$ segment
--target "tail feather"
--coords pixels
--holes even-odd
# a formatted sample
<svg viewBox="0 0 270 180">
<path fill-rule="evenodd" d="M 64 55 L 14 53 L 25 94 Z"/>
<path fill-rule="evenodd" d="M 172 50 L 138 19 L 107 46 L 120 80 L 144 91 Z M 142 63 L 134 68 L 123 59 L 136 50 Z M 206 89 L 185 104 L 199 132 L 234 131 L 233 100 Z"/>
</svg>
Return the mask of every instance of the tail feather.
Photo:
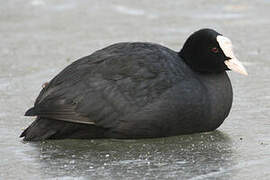
<svg viewBox="0 0 270 180">
<path fill-rule="evenodd" d="M 22 140 L 29 141 L 37 141 L 44 140 L 49 138 L 56 133 L 56 130 L 48 128 L 50 127 L 49 124 L 48 120 L 46 119 L 43 120 L 39 118 L 37 118 L 30 126 L 21 133 L 20 137 L 24 137 L 24 139 Z"/>
<path fill-rule="evenodd" d="M 25 116 L 35 116 L 36 114 L 35 108 L 33 107 L 29 109 L 25 112 Z"/>
<path fill-rule="evenodd" d="M 49 119 L 38 117 L 37 118 L 27 129 L 26 129 L 21 133 L 20 137 L 24 137 L 23 141 L 38 141 L 48 139 L 64 139 L 68 138 L 73 139 L 86 139 L 99 138 L 103 138 L 105 133 L 106 129 L 94 126 L 95 125 L 82 124 L 69 122 L 58 120 Z"/>
</svg>

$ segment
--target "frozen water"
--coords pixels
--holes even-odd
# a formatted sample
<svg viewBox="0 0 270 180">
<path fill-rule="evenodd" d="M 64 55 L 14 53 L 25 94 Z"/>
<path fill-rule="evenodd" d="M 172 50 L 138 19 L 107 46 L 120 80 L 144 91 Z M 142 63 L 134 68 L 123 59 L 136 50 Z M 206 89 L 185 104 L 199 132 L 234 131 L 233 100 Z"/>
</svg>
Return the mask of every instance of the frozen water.
<svg viewBox="0 0 270 180">
<path fill-rule="evenodd" d="M 0 155 L 0 179 L 70 179 L 74 178 L 81 179 L 215 179 L 257 179 L 266 180 L 270 179 L 270 93 L 270 50 L 269 31 L 270 27 L 269 14 L 269 0 L 239 1 L 209 1 L 205 0 L 191 1 L 185 0 L 179 1 L 145 0 L 141 1 L 121 0 L 108 1 L 60 0 L 10 0 L 1 2 L 0 11 Z M 23 117 L 24 112 L 33 105 L 35 99 L 41 89 L 42 84 L 52 78 L 63 68 L 78 58 L 89 54 L 98 49 L 110 44 L 121 41 L 149 41 L 163 44 L 175 50 L 179 50 L 187 37 L 190 33 L 204 27 L 213 28 L 230 38 L 234 45 L 237 56 L 246 66 L 250 76 L 246 77 L 233 73 L 229 73 L 232 81 L 234 92 L 234 101 L 231 113 L 224 123 L 217 131 L 206 133 L 166 138 L 138 140 L 65 140 L 30 143 L 22 142 L 18 137 L 24 128 L 32 122 L 33 118 Z"/>
</svg>

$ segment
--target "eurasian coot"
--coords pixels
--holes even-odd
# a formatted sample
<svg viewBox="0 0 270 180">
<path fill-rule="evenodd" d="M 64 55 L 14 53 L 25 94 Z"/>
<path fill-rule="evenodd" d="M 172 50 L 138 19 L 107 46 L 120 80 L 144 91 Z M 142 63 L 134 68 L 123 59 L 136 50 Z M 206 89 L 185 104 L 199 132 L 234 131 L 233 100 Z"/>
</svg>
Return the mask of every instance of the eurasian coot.
<svg viewBox="0 0 270 180">
<path fill-rule="evenodd" d="M 48 83 L 44 87 L 37 98 L 33 107 L 26 112 L 24 116 L 37 116 L 36 120 L 20 135 L 24 140 L 33 141 L 48 139 L 77 138 L 85 139 L 98 138 L 150 138 L 211 131 L 219 127 L 228 115 L 231 107 L 233 94 L 230 81 L 225 71 L 230 69 L 246 75 L 246 70 L 233 54 L 231 40 L 211 29 L 202 29 L 192 34 L 187 40 L 181 50 L 177 52 L 158 44 L 141 42 L 129 42 L 113 44 L 90 55 L 77 60 L 68 66 Z"/>
</svg>

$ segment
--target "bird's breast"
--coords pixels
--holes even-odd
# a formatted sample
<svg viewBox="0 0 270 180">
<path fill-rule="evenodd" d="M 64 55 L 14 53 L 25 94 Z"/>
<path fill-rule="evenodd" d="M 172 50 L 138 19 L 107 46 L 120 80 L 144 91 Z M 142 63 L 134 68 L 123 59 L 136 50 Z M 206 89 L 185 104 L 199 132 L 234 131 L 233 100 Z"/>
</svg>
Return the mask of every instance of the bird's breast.
<svg viewBox="0 0 270 180">
<path fill-rule="evenodd" d="M 202 75 L 198 76 L 198 77 L 203 87 L 204 85 L 204 92 L 206 96 L 208 109 L 207 107 L 206 112 L 206 119 L 202 122 L 205 122 L 210 129 L 216 129 L 225 119 L 228 115 L 230 111 L 232 103 L 233 95 L 231 83 L 228 76 L 226 72 L 223 72 L 225 73 Z"/>
</svg>

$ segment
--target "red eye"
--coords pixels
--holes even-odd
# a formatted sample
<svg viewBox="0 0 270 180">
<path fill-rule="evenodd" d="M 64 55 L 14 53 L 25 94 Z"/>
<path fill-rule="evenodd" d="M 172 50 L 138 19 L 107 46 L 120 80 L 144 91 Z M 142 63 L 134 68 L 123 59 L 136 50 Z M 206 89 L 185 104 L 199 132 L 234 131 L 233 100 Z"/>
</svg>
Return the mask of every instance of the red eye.
<svg viewBox="0 0 270 180">
<path fill-rule="evenodd" d="M 218 51 L 219 51 L 217 47 L 214 47 L 210 50 L 213 51 L 211 52 L 218 53 Z"/>
</svg>

